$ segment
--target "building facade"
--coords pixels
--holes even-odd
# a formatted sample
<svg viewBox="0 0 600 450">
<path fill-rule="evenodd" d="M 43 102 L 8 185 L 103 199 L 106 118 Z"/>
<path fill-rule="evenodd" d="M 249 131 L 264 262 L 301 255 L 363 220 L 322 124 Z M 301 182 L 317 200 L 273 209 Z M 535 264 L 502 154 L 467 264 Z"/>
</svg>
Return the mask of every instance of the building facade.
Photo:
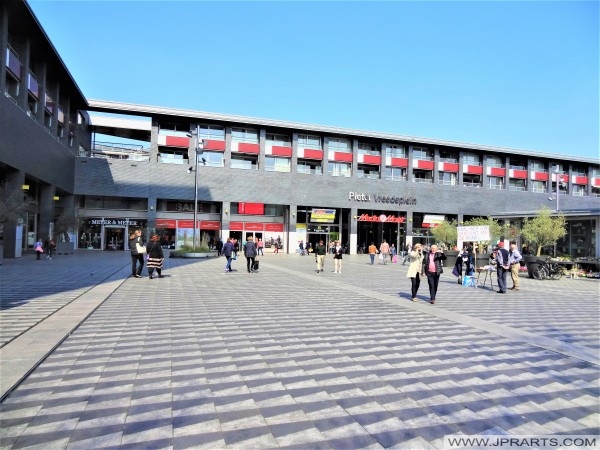
<svg viewBox="0 0 600 450">
<path fill-rule="evenodd" d="M 0 34 L 0 50 L 6 56 L 0 66 L 0 86 L 5 94 L 0 99 L 0 175 L 11 192 L 28 185 L 28 206 L 3 224 L 4 257 L 18 256 L 32 247 L 31 238 L 64 231 L 59 239 L 70 239 L 76 248 L 127 250 L 127 236 L 134 227 L 159 234 L 165 247 L 175 248 L 192 242 L 195 216 L 197 234 L 215 240 L 232 236 L 243 240 L 250 234 L 270 244 L 280 241 L 285 252 L 295 252 L 299 242 L 340 239 L 354 253 L 373 242 L 379 244 L 383 239 L 400 247 L 417 242 L 434 243 L 429 230 L 440 220 L 464 221 L 478 216 L 495 216 L 517 223 L 544 205 L 564 213 L 569 219 L 569 234 L 559 246 L 564 254 L 598 257 L 600 250 L 596 237 L 600 229 L 600 160 L 365 131 L 247 117 L 85 99 L 25 2 L 16 1 L 3 4 Z M 31 74 L 37 79 L 37 94 L 31 91 Z M 123 145 L 124 138 L 136 140 L 140 145 Z"/>
</svg>

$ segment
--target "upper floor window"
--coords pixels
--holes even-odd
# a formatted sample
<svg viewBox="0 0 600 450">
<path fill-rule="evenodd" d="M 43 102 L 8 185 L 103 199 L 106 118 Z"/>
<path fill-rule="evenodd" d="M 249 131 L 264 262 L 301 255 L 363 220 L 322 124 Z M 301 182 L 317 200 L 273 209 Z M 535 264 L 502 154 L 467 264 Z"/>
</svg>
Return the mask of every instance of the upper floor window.
<svg viewBox="0 0 600 450">
<path fill-rule="evenodd" d="M 406 148 L 402 145 L 394 144 L 385 144 L 385 156 L 387 157 L 398 158 L 407 158 Z"/>
<path fill-rule="evenodd" d="M 322 149 L 322 142 L 320 137 L 312 135 L 304 134 L 298 134 L 298 147 L 303 148 Z"/>
<path fill-rule="evenodd" d="M 577 196 L 586 196 L 586 186 L 584 185 L 573 185 L 572 188 L 572 195 Z"/>
<path fill-rule="evenodd" d="M 489 177 L 488 180 L 488 185 L 490 189 L 497 189 L 501 190 L 504 189 L 504 179 L 501 177 Z"/>
<path fill-rule="evenodd" d="M 297 173 L 310 174 L 322 175 L 322 167 L 320 161 L 310 160 L 306 160 L 298 159 L 297 164 Z"/>
<path fill-rule="evenodd" d="M 225 129 L 223 126 L 215 125 L 199 125 L 200 139 L 215 140 L 225 140 Z"/>
<path fill-rule="evenodd" d="M 289 136 L 280 134 L 267 133 L 266 136 L 266 141 L 274 145 L 283 146 L 287 146 L 287 147 L 291 146 L 291 139 Z"/>
<path fill-rule="evenodd" d="M 481 187 L 481 182 L 482 178 L 480 175 L 472 174 L 463 174 L 463 183 L 462 185 L 466 187 L 473 187 L 477 188 Z"/>
<path fill-rule="evenodd" d="M 444 172 L 439 172 L 439 179 L 438 183 L 440 184 L 447 185 L 452 185 L 454 186 L 458 184 L 458 174 L 456 173 Z"/>
<path fill-rule="evenodd" d="M 291 162 L 290 158 L 279 157 L 269 156 L 265 156 L 265 171 L 290 172 L 291 170 Z"/>
<path fill-rule="evenodd" d="M 481 160 L 479 155 L 474 153 L 467 152 L 463 154 L 463 163 L 469 165 L 480 165 L 481 161 Z"/>
<path fill-rule="evenodd" d="M 459 159 L 459 157 L 458 153 L 454 151 L 442 150 L 440 152 L 440 161 L 443 162 L 454 163 L 458 163 Z"/>
<path fill-rule="evenodd" d="M 221 152 L 217 152 L 205 151 L 198 157 L 202 158 L 201 162 L 205 165 L 212 167 L 224 167 L 224 154 Z"/>
<path fill-rule="evenodd" d="M 86 119 L 84 115 L 80 112 L 78 112 L 77 117 L 77 124 L 80 125 L 86 125 Z"/>
<path fill-rule="evenodd" d="M 552 173 L 556 173 L 557 172 L 561 174 L 565 174 L 566 173 L 565 169 L 566 170 L 564 165 L 559 163 L 554 163 L 550 165 L 550 169 Z"/>
<path fill-rule="evenodd" d="M 530 161 L 530 167 L 532 171 L 537 172 L 547 172 L 546 166 L 543 162 L 535 160 L 531 160 L 533 161 Z"/>
<path fill-rule="evenodd" d="M 358 165 L 357 173 L 357 177 L 359 178 L 380 179 L 380 173 L 378 169 L 373 168 L 373 166 L 362 165 Z"/>
<path fill-rule="evenodd" d="M 256 155 L 236 154 L 232 154 L 231 159 L 231 168 L 251 170 L 258 170 L 258 156 Z"/>
<path fill-rule="evenodd" d="M 336 138 L 330 138 L 329 141 L 329 150 L 332 150 L 338 152 L 352 152 L 352 150 L 350 142 L 348 139 Z"/>
<path fill-rule="evenodd" d="M 428 149 L 423 147 L 416 147 L 412 146 L 413 153 L 413 157 L 414 159 L 423 160 L 432 160 L 432 154 L 431 150 Z"/>
<path fill-rule="evenodd" d="M 572 174 L 578 176 L 587 176 L 586 167 L 579 165 L 573 165 L 572 168 Z"/>
<path fill-rule="evenodd" d="M 332 176 L 336 176 L 349 177 L 351 176 L 351 163 L 332 162 L 328 162 L 328 174 Z"/>
<path fill-rule="evenodd" d="M 510 167 L 508 168 L 515 170 L 527 170 L 527 161 L 522 159 L 514 158 L 510 157 Z"/>
<path fill-rule="evenodd" d="M 494 167 L 503 168 L 504 166 L 503 158 L 499 156 L 488 156 L 487 161 L 487 162 L 490 167 Z"/>
<path fill-rule="evenodd" d="M 590 173 L 591 177 L 596 178 L 600 177 L 600 168 L 598 167 L 594 167 L 590 168 Z"/>
<path fill-rule="evenodd" d="M 532 185 L 531 184 L 532 188 L 531 187 L 532 192 L 539 193 L 546 193 L 546 182 L 544 181 L 531 181 Z"/>
<path fill-rule="evenodd" d="M 422 183 L 433 183 L 433 175 L 432 171 L 426 170 L 424 170 L 414 169 L 413 174 L 413 179 L 415 182 Z"/>
<path fill-rule="evenodd" d="M 159 124 L 159 133 L 162 134 L 181 135 L 186 134 L 190 132 L 190 128 L 189 124 L 171 123 L 166 122 Z"/>
<path fill-rule="evenodd" d="M 512 191 L 526 191 L 527 188 L 526 184 L 526 180 L 522 179 L 511 179 L 510 181 L 509 179 L 509 184 L 508 189 Z"/>
<path fill-rule="evenodd" d="M 232 128 L 232 140 L 241 142 L 254 143 L 258 143 L 259 141 L 258 135 L 258 131 L 253 129 L 241 128 Z"/>
<path fill-rule="evenodd" d="M 378 148 L 375 144 L 359 143 L 358 146 L 358 154 L 379 156 L 380 152 Z"/>
<path fill-rule="evenodd" d="M 406 181 L 407 177 L 407 168 L 389 167 L 385 167 L 384 176 L 386 180 L 401 181 Z"/>
</svg>

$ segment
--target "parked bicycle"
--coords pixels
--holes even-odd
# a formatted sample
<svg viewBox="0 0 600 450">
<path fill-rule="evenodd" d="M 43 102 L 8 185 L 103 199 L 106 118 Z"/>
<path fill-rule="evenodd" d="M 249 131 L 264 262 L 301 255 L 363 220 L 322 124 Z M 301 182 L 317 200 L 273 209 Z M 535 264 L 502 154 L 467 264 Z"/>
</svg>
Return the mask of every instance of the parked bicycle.
<svg viewBox="0 0 600 450">
<path fill-rule="evenodd" d="M 561 278 L 564 274 L 564 267 L 555 262 L 551 262 L 549 258 L 545 261 L 541 260 L 537 260 L 538 266 L 532 270 L 532 275 L 534 279 L 541 280 L 549 278 L 550 279 L 557 280 Z"/>
</svg>

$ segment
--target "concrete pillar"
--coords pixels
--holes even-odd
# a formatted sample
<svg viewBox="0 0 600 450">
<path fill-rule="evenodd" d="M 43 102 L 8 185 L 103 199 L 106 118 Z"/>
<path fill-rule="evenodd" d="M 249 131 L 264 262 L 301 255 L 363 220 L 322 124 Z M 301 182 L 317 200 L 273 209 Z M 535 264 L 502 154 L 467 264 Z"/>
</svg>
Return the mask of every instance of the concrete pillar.
<svg viewBox="0 0 600 450">
<path fill-rule="evenodd" d="M 39 214 L 39 220 L 37 232 L 37 237 L 43 241 L 49 237 L 56 238 L 51 234 L 53 233 L 55 218 L 54 198 L 56 190 L 55 186 L 46 184 L 40 184 L 39 198 L 38 199 L 39 204 L 38 208 Z"/>
<path fill-rule="evenodd" d="M 24 214 L 17 212 L 22 207 L 24 195 L 22 186 L 25 182 L 25 173 L 21 171 L 6 171 L 5 189 L 7 201 L 13 211 L 16 207 L 17 211 L 13 214 L 8 214 L 7 219 L 4 223 L 3 239 L 4 251 L 4 258 L 15 258 L 21 256 L 22 243 L 23 221 Z"/>
</svg>

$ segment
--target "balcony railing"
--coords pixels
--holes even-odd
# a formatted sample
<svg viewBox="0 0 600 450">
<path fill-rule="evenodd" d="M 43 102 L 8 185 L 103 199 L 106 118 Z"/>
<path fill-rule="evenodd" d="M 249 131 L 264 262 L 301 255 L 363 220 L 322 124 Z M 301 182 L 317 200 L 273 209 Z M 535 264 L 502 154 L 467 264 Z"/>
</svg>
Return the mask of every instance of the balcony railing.
<svg viewBox="0 0 600 450">
<path fill-rule="evenodd" d="M 438 184 L 445 185 L 457 185 L 457 181 L 455 180 L 444 180 L 440 179 L 438 182 Z"/>
<path fill-rule="evenodd" d="M 526 191 L 526 187 L 525 186 L 509 185 L 509 186 L 508 190 L 513 191 Z"/>
<path fill-rule="evenodd" d="M 546 193 L 547 191 L 547 189 L 545 188 L 539 188 L 533 187 L 532 190 L 533 193 Z"/>
<path fill-rule="evenodd" d="M 481 183 L 469 182 L 463 182 L 462 186 L 466 187 L 475 188 L 479 188 L 481 187 Z"/>
<path fill-rule="evenodd" d="M 504 186 L 502 185 L 489 185 L 489 188 L 492 189 L 500 190 L 504 190 Z"/>
<path fill-rule="evenodd" d="M 387 175 L 385 178 L 385 180 L 394 181 L 407 181 L 407 177 L 406 176 L 396 175 Z"/>
<path fill-rule="evenodd" d="M 433 179 L 421 178 L 416 178 L 415 177 L 414 182 L 421 183 L 433 183 Z"/>
</svg>

